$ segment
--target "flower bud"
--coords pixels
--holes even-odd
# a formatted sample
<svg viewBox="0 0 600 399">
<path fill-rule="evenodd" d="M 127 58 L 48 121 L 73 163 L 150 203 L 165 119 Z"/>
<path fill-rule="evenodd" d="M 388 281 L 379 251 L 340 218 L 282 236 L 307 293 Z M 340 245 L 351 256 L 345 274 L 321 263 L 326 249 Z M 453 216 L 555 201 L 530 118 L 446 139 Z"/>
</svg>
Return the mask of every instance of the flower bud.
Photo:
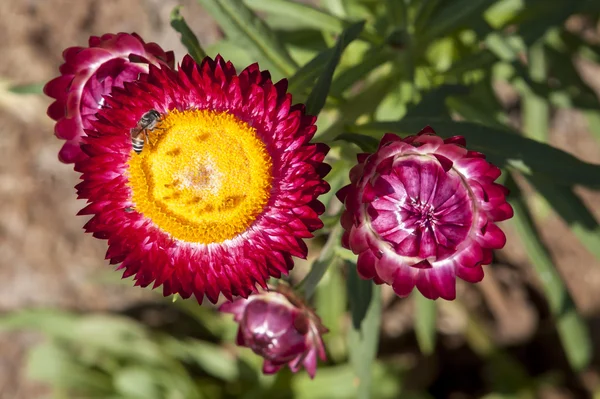
<svg viewBox="0 0 600 399">
<path fill-rule="evenodd" d="M 251 349 L 257 354 L 264 358 L 263 371 L 266 375 L 276 373 L 281 367 L 287 364 L 293 372 L 297 372 L 303 365 L 311 377 L 315 375 L 317 364 L 317 356 L 322 360 L 326 359 L 324 347 L 321 336 L 327 329 L 323 327 L 317 315 L 301 301 L 288 289 L 277 288 L 279 292 L 265 292 L 224 304 L 220 307 L 220 311 L 233 314 L 235 321 L 239 323 L 237 339 L 237 344 Z"/>
</svg>

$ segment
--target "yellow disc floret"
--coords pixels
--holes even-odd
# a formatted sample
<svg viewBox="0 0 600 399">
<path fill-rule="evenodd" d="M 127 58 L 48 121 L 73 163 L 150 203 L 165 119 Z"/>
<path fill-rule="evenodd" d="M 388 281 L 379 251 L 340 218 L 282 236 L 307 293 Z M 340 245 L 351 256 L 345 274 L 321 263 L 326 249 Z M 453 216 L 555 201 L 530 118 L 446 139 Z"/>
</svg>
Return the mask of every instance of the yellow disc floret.
<svg viewBox="0 0 600 399">
<path fill-rule="evenodd" d="M 257 137 L 255 129 L 227 112 L 217 112 L 206 110 L 188 110 L 181 112 L 174 109 L 164 117 L 154 130 L 149 132 L 149 141 L 139 155 L 132 151 L 129 162 L 129 185 L 132 190 L 135 209 L 151 220 L 162 230 L 177 239 L 189 242 L 206 244 L 222 242 L 233 238 L 246 230 L 263 210 L 269 199 L 272 179 L 271 174 L 271 159 L 262 141 Z"/>
</svg>

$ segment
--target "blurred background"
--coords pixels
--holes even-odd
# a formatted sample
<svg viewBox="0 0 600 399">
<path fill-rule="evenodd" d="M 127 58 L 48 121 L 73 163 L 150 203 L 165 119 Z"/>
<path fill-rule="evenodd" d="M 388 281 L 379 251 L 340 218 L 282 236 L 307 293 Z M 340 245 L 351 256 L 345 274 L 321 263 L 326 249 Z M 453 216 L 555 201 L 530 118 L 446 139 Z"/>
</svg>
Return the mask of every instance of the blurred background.
<svg viewBox="0 0 600 399">
<path fill-rule="evenodd" d="M 233 43 L 218 44 L 224 35 L 210 15 L 194 0 L 3 0 L 0 6 L 0 282 L 0 399 L 73 398 L 353 398 L 355 380 L 348 364 L 348 319 L 344 266 L 331 268 L 318 289 L 313 303 L 331 331 L 325 338 L 329 360 L 319 368 L 313 382 L 302 372 L 294 376 L 286 370 L 271 378 L 260 375 L 261 358 L 233 345 L 236 327 L 229 317 L 220 317 L 208 303 L 199 308 L 194 301 L 163 299 L 159 293 L 132 287 L 130 281 L 121 282 L 104 259 L 106 243 L 83 233 L 85 218 L 74 216 L 83 205 L 76 200 L 74 187 L 79 178 L 70 165 L 61 164 L 56 157 L 62 143 L 53 136 L 53 124 L 45 113 L 50 100 L 41 95 L 27 93 L 57 75 L 63 48 L 87 45 L 88 36 L 112 32 L 134 32 L 175 52 L 178 61 L 186 52 L 168 18 L 174 6 L 184 5 L 182 13 L 210 56 L 220 50 L 226 59 L 248 60 L 248 56 Z M 457 302 L 437 302 L 437 318 L 419 318 L 423 304 L 416 292 L 408 299 L 398 299 L 388 287 L 383 288 L 383 309 L 378 358 L 373 368 L 372 398 L 600 398 L 600 260 L 592 254 L 595 240 L 586 240 L 588 234 L 599 234 L 597 222 L 590 227 L 565 218 L 525 181 L 516 176 L 542 242 L 575 306 L 582 330 L 574 331 L 550 310 L 544 278 L 552 279 L 539 270 L 531 248 L 520 236 L 523 225 L 503 223 L 509 242 L 486 270 L 484 282 L 474 285 L 458 284 Z M 600 116 L 597 97 L 600 92 L 600 14 L 563 6 L 576 0 L 546 2 L 549 12 L 515 21 L 507 30 L 535 23 L 543 34 L 549 27 L 578 41 L 565 42 L 548 61 L 548 69 L 559 76 L 543 81 L 551 88 L 563 84 L 564 60 L 570 85 L 579 85 L 577 93 L 590 93 L 591 102 L 579 107 L 575 101 L 563 107 L 552 104 L 547 121 L 523 117 L 524 91 L 517 80 L 490 73 L 490 82 L 502 121 L 518 131 L 525 123 L 547 125 L 547 142 L 587 162 L 600 164 Z M 576 186 L 573 190 L 597 221 L 600 217 L 600 192 Z M 309 44 L 292 54 L 302 65 L 328 43 Z M 451 57 L 450 64 L 469 69 L 469 58 Z M 311 261 L 298 263 L 293 279 L 305 274 Z M 376 9 L 375 1 L 353 1 Z M 323 243 L 322 236 L 310 245 L 318 250 Z M 452 1 L 423 2 L 445 7 Z M 473 19 L 473 27 L 482 19 L 480 11 Z M 581 360 L 568 358 L 565 347 Z M 334 13 L 336 1 L 325 1 Z M 281 16 L 274 29 L 284 29 Z M 525 11 L 530 1 L 518 2 Z M 469 119 L 466 111 L 455 116 Z M 501 62 L 491 61 L 490 71 Z"/>
</svg>

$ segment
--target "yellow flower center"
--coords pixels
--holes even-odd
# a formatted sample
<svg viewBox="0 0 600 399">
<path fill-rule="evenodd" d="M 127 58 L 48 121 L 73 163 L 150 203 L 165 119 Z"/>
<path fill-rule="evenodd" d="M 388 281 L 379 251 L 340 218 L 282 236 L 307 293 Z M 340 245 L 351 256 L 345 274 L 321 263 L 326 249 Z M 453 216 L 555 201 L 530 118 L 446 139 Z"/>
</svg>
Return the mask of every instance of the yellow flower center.
<svg viewBox="0 0 600 399">
<path fill-rule="evenodd" d="M 269 198 L 272 180 L 271 171 L 271 159 L 262 141 L 257 137 L 255 129 L 227 112 L 217 112 L 206 110 L 187 110 L 182 112 L 174 110 L 163 117 L 155 129 L 148 132 L 149 138 L 141 153 L 137 155 L 132 149 L 129 161 L 129 184 L 136 210 L 151 220 L 161 229 L 175 238 L 183 241 L 206 244 L 222 242 L 235 237 L 246 230 L 263 210 Z"/>
</svg>

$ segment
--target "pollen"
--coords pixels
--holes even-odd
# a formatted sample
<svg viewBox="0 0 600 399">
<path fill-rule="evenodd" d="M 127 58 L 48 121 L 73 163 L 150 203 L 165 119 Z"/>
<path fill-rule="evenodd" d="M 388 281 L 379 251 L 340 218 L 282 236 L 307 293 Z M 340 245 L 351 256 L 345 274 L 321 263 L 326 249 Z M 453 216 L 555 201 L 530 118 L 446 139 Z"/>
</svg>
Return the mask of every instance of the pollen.
<svg viewBox="0 0 600 399">
<path fill-rule="evenodd" d="M 132 149 L 128 163 L 128 178 L 136 211 L 148 218 L 159 228 L 178 240 L 203 244 L 218 243 L 234 238 L 247 230 L 263 211 L 269 199 L 272 183 L 272 160 L 264 144 L 253 127 L 229 113 L 206 110 L 172 111 L 165 115 L 156 128 L 149 132 L 149 141 L 138 155 Z"/>
</svg>

